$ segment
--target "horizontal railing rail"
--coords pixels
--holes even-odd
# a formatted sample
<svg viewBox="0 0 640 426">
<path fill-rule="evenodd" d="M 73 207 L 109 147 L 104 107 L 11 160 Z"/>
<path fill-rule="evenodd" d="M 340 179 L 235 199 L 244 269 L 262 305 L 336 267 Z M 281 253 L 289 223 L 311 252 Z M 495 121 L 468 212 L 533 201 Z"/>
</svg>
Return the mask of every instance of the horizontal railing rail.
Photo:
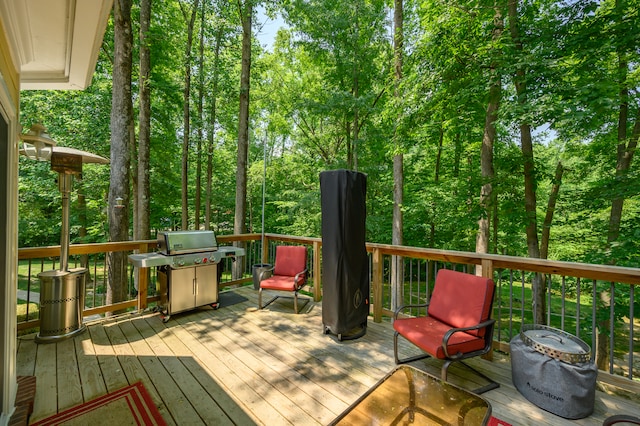
<svg viewBox="0 0 640 426">
<path fill-rule="evenodd" d="M 640 378 L 640 342 L 636 331 L 639 326 L 639 303 L 635 295 L 635 288 L 640 282 L 640 268 L 633 268 L 538 259 L 372 243 L 367 243 L 366 248 L 370 255 L 370 274 L 371 278 L 370 311 L 374 321 L 379 322 L 391 317 L 397 305 L 418 301 L 427 302 L 437 270 L 444 268 L 461 270 L 493 278 L 497 286 L 497 295 L 493 313 L 497 323 L 494 339 L 496 348 L 508 352 L 508 342 L 518 333 L 523 324 L 533 322 L 533 298 L 531 280 L 536 273 L 544 277 L 546 306 L 544 320 L 547 324 L 571 333 L 584 340 L 592 347 L 592 359 L 597 351 L 597 338 L 608 336 L 607 353 L 597 355 L 608 357 L 608 372 L 631 380 Z M 224 269 L 228 274 L 219 287 L 246 285 L 252 282 L 252 264 L 270 264 L 275 257 L 275 247 L 280 244 L 306 245 L 309 249 L 310 291 L 316 301 L 322 300 L 321 255 L 322 242 L 320 238 L 303 237 L 271 234 L 218 235 L 219 244 L 244 245 L 247 254 L 242 260 L 242 276 L 231 276 L 231 265 L 225 265 Z M 157 301 L 153 271 L 141 271 L 136 295 L 130 300 L 111 305 L 99 304 L 85 308 L 84 315 L 88 316 L 123 309 L 143 309 Z M 156 250 L 156 240 L 86 244 L 72 244 L 69 249 L 70 265 L 79 262 L 80 257 L 93 255 L 103 259 L 107 252 L 146 252 Z M 54 265 L 60 254 L 59 246 L 20 249 L 18 255 L 20 262 L 28 261 L 28 281 L 47 263 L 43 259 Z M 400 292 L 400 297 L 392 298 L 392 272 L 394 263 L 401 266 Z M 19 323 L 19 329 L 38 326 L 38 319 L 27 317 Z M 93 267 L 95 275 L 107 266 Z M 602 330 L 597 337 L 596 330 Z"/>
</svg>

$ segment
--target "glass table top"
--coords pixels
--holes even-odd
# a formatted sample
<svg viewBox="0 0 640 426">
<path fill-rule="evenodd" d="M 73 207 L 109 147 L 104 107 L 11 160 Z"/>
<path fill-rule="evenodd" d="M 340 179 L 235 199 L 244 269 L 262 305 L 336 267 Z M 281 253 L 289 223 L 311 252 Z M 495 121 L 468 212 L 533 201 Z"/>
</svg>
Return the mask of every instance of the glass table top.
<svg viewBox="0 0 640 426">
<path fill-rule="evenodd" d="M 411 366 L 401 365 L 388 374 L 368 391 L 331 423 L 333 425 L 403 425 L 411 424 L 424 425 L 485 425 L 490 418 L 491 406 L 484 398 L 451 384 L 444 382 L 437 378 Z"/>
</svg>

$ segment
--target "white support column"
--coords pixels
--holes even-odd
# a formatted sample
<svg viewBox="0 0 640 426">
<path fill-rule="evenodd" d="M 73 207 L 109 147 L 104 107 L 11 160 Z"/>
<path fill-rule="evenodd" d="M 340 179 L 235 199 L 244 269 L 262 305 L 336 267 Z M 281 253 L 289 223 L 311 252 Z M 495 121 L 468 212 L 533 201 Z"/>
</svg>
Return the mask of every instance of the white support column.
<svg viewBox="0 0 640 426">
<path fill-rule="evenodd" d="M 0 342 L 0 375 L 2 384 L 0 390 L 1 404 L 0 425 L 7 424 L 15 408 L 17 387 L 16 374 L 17 324 L 17 259 L 18 173 L 17 101 L 12 103 L 3 74 L 0 74 L 0 193 L 5 195 L 0 198 L 0 229 L 2 229 L 0 243 L 0 328 L 3 332 Z"/>
</svg>

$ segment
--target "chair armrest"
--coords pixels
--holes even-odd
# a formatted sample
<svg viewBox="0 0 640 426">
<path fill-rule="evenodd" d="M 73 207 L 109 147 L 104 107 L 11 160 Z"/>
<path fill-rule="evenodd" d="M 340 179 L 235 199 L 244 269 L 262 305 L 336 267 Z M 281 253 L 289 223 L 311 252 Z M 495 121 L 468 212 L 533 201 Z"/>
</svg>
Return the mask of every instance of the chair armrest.
<svg viewBox="0 0 640 426">
<path fill-rule="evenodd" d="M 398 316 L 403 310 L 411 308 L 424 308 L 429 306 L 428 302 L 420 304 L 413 304 L 403 305 L 395 310 L 393 319 L 396 320 Z"/>
<path fill-rule="evenodd" d="M 301 276 L 306 276 L 307 272 L 308 272 L 308 268 L 305 268 L 304 270 L 296 274 L 294 278 L 294 284 L 297 288 L 298 286 L 298 281 L 299 281 Z M 300 289 L 302 287 L 301 285 Z M 305 282 L 306 284 L 306 279 Z"/>
<path fill-rule="evenodd" d="M 262 270 L 259 276 L 259 281 L 262 281 L 264 278 L 265 280 L 265 274 L 268 273 L 273 273 L 275 266 L 274 267 L 267 269 Z"/>
<path fill-rule="evenodd" d="M 629 415 L 622 414 L 620 415 L 614 415 L 607 418 L 603 421 L 603 426 L 610 426 L 614 424 L 622 422 L 625 423 L 640 424 L 640 418 Z"/>
<path fill-rule="evenodd" d="M 451 358 L 449 354 L 447 349 L 448 341 L 452 335 L 458 332 L 465 332 L 473 330 L 478 330 L 483 328 L 487 328 L 491 326 L 495 323 L 496 319 L 489 319 L 485 321 L 473 326 L 458 328 L 452 328 L 443 336 L 442 347 L 446 357 Z"/>
</svg>

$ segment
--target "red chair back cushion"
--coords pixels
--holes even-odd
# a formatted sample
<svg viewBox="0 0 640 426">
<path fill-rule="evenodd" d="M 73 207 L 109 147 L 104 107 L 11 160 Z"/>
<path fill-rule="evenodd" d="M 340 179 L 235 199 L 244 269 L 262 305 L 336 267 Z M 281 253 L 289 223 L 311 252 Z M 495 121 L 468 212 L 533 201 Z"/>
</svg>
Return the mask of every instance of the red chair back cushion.
<svg viewBox="0 0 640 426">
<path fill-rule="evenodd" d="M 490 318 L 492 304 L 495 285 L 492 279 L 450 270 L 443 269 L 438 272 L 428 309 L 428 315 L 455 328 L 474 326 Z M 468 331 L 470 334 L 483 337 L 485 329 Z"/>
<path fill-rule="evenodd" d="M 306 267 L 307 259 L 307 249 L 303 246 L 277 246 L 276 251 L 274 275 L 294 276 L 298 273 L 303 271 Z"/>
</svg>

